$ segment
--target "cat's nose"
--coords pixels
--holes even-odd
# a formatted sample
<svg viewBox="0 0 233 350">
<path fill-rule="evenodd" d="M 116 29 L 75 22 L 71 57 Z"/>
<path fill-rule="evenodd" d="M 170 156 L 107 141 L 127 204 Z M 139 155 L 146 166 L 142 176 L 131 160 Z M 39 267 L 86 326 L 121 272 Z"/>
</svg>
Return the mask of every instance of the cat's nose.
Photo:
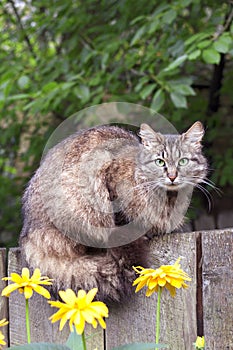
<svg viewBox="0 0 233 350">
<path fill-rule="evenodd" d="M 175 178 L 176 180 L 177 174 L 178 173 L 170 173 L 169 172 L 168 177 L 171 181 L 172 182 L 174 182 Z"/>
</svg>

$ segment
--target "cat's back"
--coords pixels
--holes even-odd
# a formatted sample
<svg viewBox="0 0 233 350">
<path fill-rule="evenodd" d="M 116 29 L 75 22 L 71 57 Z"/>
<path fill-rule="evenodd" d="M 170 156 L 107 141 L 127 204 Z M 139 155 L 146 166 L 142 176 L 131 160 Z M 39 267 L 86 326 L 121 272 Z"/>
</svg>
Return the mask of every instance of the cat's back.
<svg viewBox="0 0 233 350">
<path fill-rule="evenodd" d="M 139 140 L 137 136 L 132 132 L 117 126 L 105 125 L 107 126 L 99 126 L 84 130 L 79 131 L 73 134 L 62 141 L 49 150 L 47 154 L 44 158 L 39 169 L 44 167 L 47 171 L 57 164 L 63 164 L 63 169 L 65 165 L 72 164 L 79 161 L 86 154 L 98 150 L 99 152 L 108 150 L 111 152 L 115 153 L 126 145 L 135 147 L 139 144 Z"/>
<path fill-rule="evenodd" d="M 105 178 L 106 168 L 116 159 L 122 158 L 129 154 L 133 155 L 138 148 L 140 143 L 136 135 L 125 129 L 115 126 L 100 126 L 80 131 L 68 137 L 50 149 L 42 161 L 40 166 L 30 181 L 23 197 L 23 214 L 25 224 L 28 220 L 34 223 L 38 221 L 50 220 L 63 229 L 69 227 L 71 223 L 77 221 L 77 215 L 85 221 L 87 217 L 94 217 L 96 213 L 93 209 L 92 198 L 99 199 L 102 205 L 106 205 L 106 211 L 110 211 L 109 205 L 109 194 L 105 184 Z M 108 220 L 108 217 L 103 219 Z"/>
</svg>

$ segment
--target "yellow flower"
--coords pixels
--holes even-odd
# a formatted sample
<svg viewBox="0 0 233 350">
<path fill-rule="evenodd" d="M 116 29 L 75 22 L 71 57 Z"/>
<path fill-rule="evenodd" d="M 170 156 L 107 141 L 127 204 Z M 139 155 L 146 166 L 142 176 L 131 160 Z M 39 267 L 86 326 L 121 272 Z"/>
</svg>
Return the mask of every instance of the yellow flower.
<svg viewBox="0 0 233 350">
<path fill-rule="evenodd" d="M 0 332 L 0 345 L 6 345 L 6 342 L 4 340 L 5 336 L 3 335 L 1 331 Z"/>
<path fill-rule="evenodd" d="M 8 324 L 10 322 L 5 320 L 7 319 L 3 318 L 5 319 L 0 320 L 0 327 L 2 327 Z"/>
<path fill-rule="evenodd" d="M 41 271 L 37 268 L 36 268 L 32 276 L 30 278 L 30 273 L 28 268 L 23 268 L 22 271 L 22 275 L 20 276 L 19 274 L 15 273 L 11 273 L 11 277 L 6 277 L 2 279 L 5 280 L 9 280 L 15 283 L 7 285 L 9 286 L 4 288 L 2 292 L 2 296 L 4 296 L 9 297 L 12 292 L 16 290 L 18 290 L 20 294 L 24 293 L 25 299 L 28 299 L 32 297 L 34 291 L 39 294 L 48 299 L 51 297 L 49 292 L 48 291 L 48 290 L 41 286 L 39 285 L 50 285 L 52 284 L 52 280 L 45 276 L 41 276 Z"/>
<path fill-rule="evenodd" d="M 195 345 L 196 349 L 204 349 L 205 345 L 205 340 L 204 336 L 200 337 L 199 335 L 196 340 Z"/>
<path fill-rule="evenodd" d="M 59 301 L 49 301 L 49 304 L 53 307 L 59 308 L 59 311 L 58 311 L 50 317 L 52 323 L 61 320 L 59 329 L 62 330 L 67 320 L 69 320 L 70 331 L 73 331 L 72 325 L 74 325 L 78 334 L 82 334 L 85 326 L 85 322 L 90 323 L 95 329 L 97 326 L 97 320 L 102 328 L 106 329 L 106 325 L 102 317 L 108 317 L 108 308 L 103 302 L 93 301 L 98 289 L 94 288 L 87 293 L 83 290 L 79 290 L 77 296 L 70 288 L 65 291 L 60 291 L 59 294 L 64 303 Z"/>
<path fill-rule="evenodd" d="M 146 296 L 148 297 L 152 295 L 154 292 L 158 292 L 158 288 L 160 287 L 168 289 L 173 298 L 176 294 L 176 288 L 186 288 L 189 286 L 183 281 L 192 281 L 189 277 L 180 267 L 180 258 L 178 258 L 174 265 L 163 265 L 156 269 L 146 269 L 140 266 L 132 268 L 140 275 L 133 283 L 133 286 L 137 285 L 135 292 L 137 292 L 145 286 L 147 286 Z"/>
</svg>

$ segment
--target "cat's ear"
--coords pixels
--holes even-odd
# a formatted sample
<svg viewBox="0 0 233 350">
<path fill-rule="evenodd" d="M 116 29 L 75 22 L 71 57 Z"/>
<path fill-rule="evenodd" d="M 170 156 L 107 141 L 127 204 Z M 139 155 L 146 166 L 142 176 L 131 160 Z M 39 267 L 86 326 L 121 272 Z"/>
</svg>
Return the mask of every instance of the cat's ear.
<svg viewBox="0 0 233 350">
<path fill-rule="evenodd" d="M 146 148 L 151 149 L 162 142 L 163 142 L 164 139 L 162 134 L 154 131 L 149 125 L 143 123 L 142 125 L 141 123 L 139 134 L 142 143 Z"/>
<path fill-rule="evenodd" d="M 184 141 L 187 141 L 191 143 L 195 146 L 199 146 L 204 134 L 204 128 L 201 122 L 200 121 L 196 121 L 185 133 L 184 132 L 181 136 Z"/>
</svg>

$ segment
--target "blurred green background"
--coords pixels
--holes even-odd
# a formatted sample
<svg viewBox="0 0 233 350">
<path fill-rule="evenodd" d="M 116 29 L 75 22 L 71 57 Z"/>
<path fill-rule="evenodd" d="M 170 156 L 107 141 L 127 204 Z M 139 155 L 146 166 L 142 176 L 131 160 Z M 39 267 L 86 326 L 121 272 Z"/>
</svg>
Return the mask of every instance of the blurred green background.
<svg viewBox="0 0 233 350">
<path fill-rule="evenodd" d="M 209 176 L 223 191 L 223 199 L 221 207 L 226 203 L 232 203 L 233 167 L 233 133 L 232 129 L 233 85 L 233 39 L 233 5 L 232 1 L 200 0 L 153 1 L 113 0 L 96 1 L 92 0 L 35 0 L 2 0 L 0 7 L 0 157 L 0 242 L 2 246 L 16 245 L 22 222 L 21 213 L 21 196 L 28 180 L 38 166 L 45 143 L 52 131 L 65 119 L 83 108 L 104 102 L 115 101 L 132 102 L 153 108 L 173 123 L 177 130 L 182 131 L 197 120 L 201 120 L 207 129 L 205 140 L 205 152 L 208 157 L 211 171 Z M 196 199 L 191 215 L 196 216 L 201 206 L 205 209 L 208 202 Z"/>
</svg>

